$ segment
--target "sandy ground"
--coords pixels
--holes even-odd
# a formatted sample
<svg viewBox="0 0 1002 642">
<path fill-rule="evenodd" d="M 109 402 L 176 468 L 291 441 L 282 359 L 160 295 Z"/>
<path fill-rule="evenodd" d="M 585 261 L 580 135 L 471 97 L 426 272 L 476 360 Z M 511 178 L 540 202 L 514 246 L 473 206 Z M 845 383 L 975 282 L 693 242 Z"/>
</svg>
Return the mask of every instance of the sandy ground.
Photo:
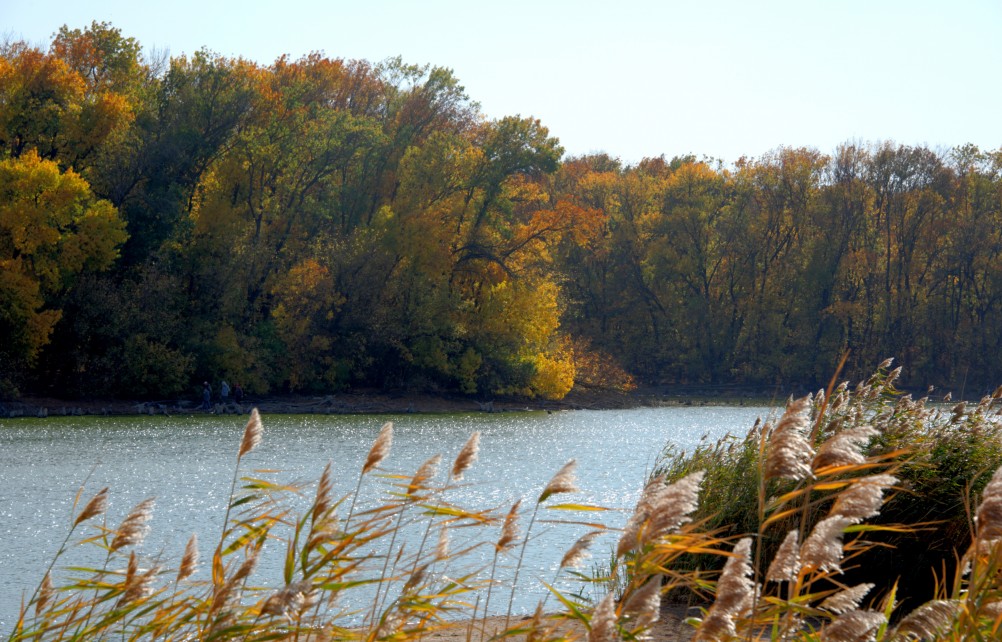
<svg viewBox="0 0 1002 642">
<path fill-rule="evenodd" d="M 688 617 L 698 615 L 698 609 L 677 604 L 663 605 L 659 620 L 650 631 L 650 639 L 654 642 L 683 642 L 690 639 L 694 629 L 683 621 Z M 426 638 L 438 642 L 480 642 L 482 621 L 478 620 L 472 628 L 469 621 L 458 622 L 426 636 Z M 485 641 L 491 637 L 492 632 L 500 631 L 504 625 L 505 617 L 492 617 L 487 619 Z M 581 624 L 563 624 L 569 628 L 568 633 L 579 639 L 587 639 L 587 632 Z M 518 636 L 505 639 L 514 640 L 524 640 L 524 636 Z M 517 626 L 521 620 L 513 620 L 509 626 Z"/>
</svg>

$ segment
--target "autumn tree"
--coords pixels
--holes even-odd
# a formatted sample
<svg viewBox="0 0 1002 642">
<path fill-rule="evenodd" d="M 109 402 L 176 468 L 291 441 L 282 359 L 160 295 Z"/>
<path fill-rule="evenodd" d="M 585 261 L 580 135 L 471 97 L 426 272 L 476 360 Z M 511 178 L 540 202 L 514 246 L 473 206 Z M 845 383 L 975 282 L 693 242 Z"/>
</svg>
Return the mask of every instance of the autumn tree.
<svg viewBox="0 0 1002 642">
<path fill-rule="evenodd" d="M 82 272 L 106 269 L 117 256 L 118 247 L 126 238 L 123 223 L 110 203 L 95 198 L 84 180 L 71 170 L 61 171 L 55 162 L 43 159 L 32 149 L 18 156 L 0 162 L 0 335 L 6 337 L 0 348 L 4 371 L 0 373 L 8 385 L 33 364 L 60 317 L 59 300 Z"/>
</svg>

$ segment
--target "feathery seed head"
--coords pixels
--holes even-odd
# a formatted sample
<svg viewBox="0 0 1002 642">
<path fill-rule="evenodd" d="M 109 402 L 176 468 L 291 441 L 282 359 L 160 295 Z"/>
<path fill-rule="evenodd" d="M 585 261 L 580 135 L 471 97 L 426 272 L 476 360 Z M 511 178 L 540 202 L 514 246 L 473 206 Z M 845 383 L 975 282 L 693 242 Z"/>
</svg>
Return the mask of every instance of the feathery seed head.
<svg viewBox="0 0 1002 642">
<path fill-rule="evenodd" d="M 272 594 L 265 602 L 261 610 L 261 615 L 278 616 L 284 616 L 290 619 L 296 614 L 302 612 L 307 605 L 313 592 L 313 587 L 310 581 L 304 580 L 288 585 Z"/>
<path fill-rule="evenodd" d="M 241 564 L 236 571 L 230 581 L 234 586 L 251 575 L 257 563 L 261 547 L 253 546 L 248 549 L 247 557 Z"/>
<path fill-rule="evenodd" d="M 136 601 L 151 594 L 153 581 L 160 568 L 155 566 L 141 573 L 138 564 L 138 558 L 133 550 L 130 555 L 123 584 L 123 592 L 116 604 L 116 608 L 123 605 Z"/>
<path fill-rule="evenodd" d="M 690 520 L 690 514 L 698 508 L 698 498 L 705 472 L 697 471 L 669 485 L 663 487 L 657 496 L 650 518 L 650 533 L 649 538 L 653 539 L 669 533 Z"/>
<path fill-rule="evenodd" d="M 36 601 L 35 606 L 35 610 L 36 616 L 42 612 L 48 604 L 54 593 L 54 589 L 49 572 L 47 572 L 42 581 Z"/>
<path fill-rule="evenodd" d="M 644 629 L 648 628 L 658 621 L 661 601 L 661 590 L 663 575 L 657 573 L 649 579 L 624 602 L 623 613 L 633 618 L 635 626 Z"/>
<path fill-rule="evenodd" d="M 752 539 L 747 537 L 740 540 L 735 546 L 725 565 L 717 584 L 717 592 L 714 606 L 733 615 L 740 615 L 740 607 L 746 603 L 748 598 L 753 592 L 754 587 L 750 578 L 752 574 L 750 558 Z"/>
<path fill-rule="evenodd" d="M 735 620 L 751 607 L 751 603 L 754 597 L 754 584 L 750 578 L 752 571 L 749 560 L 751 549 L 751 538 L 743 538 L 735 546 L 717 582 L 716 598 L 694 636 L 693 640 L 716 640 L 736 636 Z"/>
<path fill-rule="evenodd" d="M 1002 538 L 1002 467 L 998 467 L 992 478 L 983 491 L 982 498 L 976 514 L 977 536 L 980 541 L 989 541 Z"/>
<path fill-rule="evenodd" d="M 579 488 L 576 485 L 575 475 L 576 461 L 572 458 L 557 472 L 544 489 L 536 503 L 541 503 L 554 494 L 578 492 Z"/>
<path fill-rule="evenodd" d="M 871 583 L 863 583 L 838 592 L 825 599 L 819 606 L 819 608 L 841 615 L 850 611 L 858 609 L 860 603 L 863 599 L 875 585 Z"/>
<path fill-rule="evenodd" d="M 1002 601 L 993 601 L 981 605 L 980 615 L 984 616 L 993 621 L 997 621 L 1002 615 Z"/>
<path fill-rule="evenodd" d="M 497 552 L 502 552 L 512 547 L 518 538 L 518 510 L 522 500 L 518 499 L 513 505 L 506 516 L 502 528 L 501 535 L 495 546 Z"/>
<path fill-rule="evenodd" d="M 705 471 L 697 471 L 669 485 L 665 485 L 663 476 L 654 479 L 645 488 L 634 512 L 628 520 L 617 546 L 617 557 L 672 532 L 690 520 L 689 516 L 698 506 L 698 498 Z"/>
<path fill-rule="evenodd" d="M 853 428 L 840 431 L 830 437 L 820 446 L 812 464 L 812 469 L 816 472 L 823 467 L 858 465 L 865 462 L 865 457 L 861 451 L 871 438 L 877 435 L 878 431 L 870 426 L 858 426 Z"/>
<path fill-rule="evenodd" d="M 781 582 L 791 582 L 795 581 L 800 571 L 801 564 L 800 559 L 799 532 L 795 529 L 789 531 L 780 546 L 766 573 L 766 581 Z"/>
<path fill-rule="evenodd" d="M 368 454 L 367 458 L 362 470 L 363 475 L 367 473 L 379 465 L 388 455 L 392 444 L 393 426 L 392 422 L 386 422 L 382 427 Z"/>
<path fill-rule="evenodd" d="M 398 609 L 394 608 L 384 615 L 376 631 L 376 639 L 380 639 L 389 638 L 399 631 L 400 627 L 405 623 L 405 615 Z"/>
<path fill-rule="evenodd" d="M 261 443 L 263 435 L 263 427 L 258 409 L 253 408 L 246 426 L 238 453 L 238 460 L 256 448 Z"/>
<path fill-rule="evenodd" d="M 401 590 L 401 594 L 406 594 L 413 593 L 415 588 L 419 587 L 425 579 L 427 575 L 428 568 L 430 564 L 424 564 L 413 570 L 413 571 L 404 584 L 403 588 Z"/>
<path fill-rule="evenodd" d="M 619 642 L 621 637 L 617 629 L 617 619 L 615 609 L 614 595 L 610 593 L 601 600 L 594 610 L 590 623 L 590 629 L 587 642 Z"/>
<path fill-rule="evenodd" d="M 859 519 L 851 518 L 840 515 L 833 515 L 818 522 L 801 548 L 801 558 L 803 566 L 809 569 L 841 572 L 840 564 L 843 556 L 843 531 L 850 525 L 858 523 Z"/>
<path fill-rule="evenodd" d="M 961 604 L 956 600 L 932 600 L 918 607 L 902 619 L 889 639 L 907 639 L 909 635 L 919 640 L 931 640 L 938 639 L 939 633 L 951 623 L 962 608 Z"/>
<path fill-rule="evenodd" d="M 952 414 L 951 419 L 951 423 L 956 423 L 960 421 L 963 417 L 966 412 L 967 408 L 967 402 L 962 400 L 953 407 L 951 411 Z"/>
<path fill-rule="evenodd" d="M 886 488 L 893 486 L 898 481 L 896 477 L 885 474 L 879 474 L 864 477 L 854 480 L 852 484 L 838 495 L 830 513 L 832 515 L 840 515 L 848 518 L 862 520 L 878 515 L 883 501 L 883 494 Z"/>
<path fill-rule="evenodd" d="M 315 523 L 322 519 L 325 514 L 330 508 L 330 499 L 332 490 L 331 469 L 331 463 L 328 462 L 319 480 L 312 514 L 312 522 Z"/>
<path fill-rule="evenodd" d="M 152 517 L 152 510 L 155 502 L 153 498 L 149 498 L 136 505 L 124 519 L 117 530 L 110 547 L 112 552 L 116 551 L 126 546 L 136 546 L 140 545 L 149 531 L 147 523 Z"/>
<path fill-rule="evenodd" d="M 479 449 L 480 431 L 475 431 L 471 435 L 458 454 L 454 462 L 451 472 L 451 476 L 454 481 L 462 481 L 465 471 L 469 469 L 478 458 Z"/>
<path fill-rule="evenodd" d="M 440 529 L 434 556 L 436 561 L 440 561 L 446 559 L 449 554 L 449 535 L 448 526 L 443 525 Z"/>
<path fill-rule="evenodd" d="M 821 630 L 819 639 L 823 642 L 858 642 L 872 639 L 872 631 L 886 622 L 885 616 L 881 613 L 874 611 L 851 610 L 835 619 L 832 623 Z"/>
<path fill-rule="evenodd" d="M 799 481 L 813 476 L 809 465 L 815 454 L 806 436 L 810 423 L 810 413 L 811 405 L 809 396 L 792 401 L 769 436 L 765 466 L 766 479 L 783 478 Z"/>
<path fill-rule="evenodd" d="M 442 459 L 441 454 L 437 454 L 427 460 L 421 465 L 412 478 L 408 486 L 407 495 L 413 495 L 419 491 L 426 488 L 426 484 L 437 474 L 438 467 Z"/>
<path fill-rule="evenodd" d="M 93 517 L 104 513 L 107 507 L 107 499 L 109 489 L 105 487 L 93 496 L 84 507 L 80 514 L 76 518 L 73 525 L 74 527 L 87 520 Z"/>
<path fill-rule="evenodd" d="M 155 580 L 160 571 L 159 566 L 153 566 L 140 574 L 137 567 L 135 574 L 129 579 L 127 579 L 126 588 L 116 605 L 120 606 L 134 602 L 152 595 L 154 591 L 153 586 Z"/>
<path fill-rule="evenodd" d="M 199 558 L 197 534 L 193 534 L 188 542 L 184 551 L 177 575 L 176 582 L 180 582 L 194 574 L 198 563 Z"/>
<path fill-rule="evenodd" d="M 565 554 L 561 560 L 558 568 L 575 568 L 580 567 L 583 562 L 589 555 L 588 550 L 593 540 L 601 534 L 601 531 L 592 531 L 579 538 Z"/>
</svg>

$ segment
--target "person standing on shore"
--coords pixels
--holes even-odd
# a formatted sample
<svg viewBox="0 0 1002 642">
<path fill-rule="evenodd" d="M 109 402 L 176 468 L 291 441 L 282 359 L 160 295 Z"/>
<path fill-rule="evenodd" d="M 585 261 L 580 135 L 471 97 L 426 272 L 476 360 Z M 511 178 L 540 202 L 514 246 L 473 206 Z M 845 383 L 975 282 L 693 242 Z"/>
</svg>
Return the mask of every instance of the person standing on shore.
<svg viewBox="0 0 1002 642">
<path fill-rule="evenodd" d="M 244 395 L 244 392 L 240 383 L 235 383 L 234 393 L 235 401 L 238 405 L 242 404 L 243 399 Z"/>
<path fill-rule="evenodd" d="M 229 402 L 229 397 L 230 389 L 229 385 L 226 380 L 221 381 L 220 398 L 221 403 L 226 404 Z"/>
<path fill-rule="evenodd" d="M 211 388 L 207 380 L 203 383 L 202 398 L 202 405 L 201 409 L 205 411 L 211 410 Z"/>
</svg>

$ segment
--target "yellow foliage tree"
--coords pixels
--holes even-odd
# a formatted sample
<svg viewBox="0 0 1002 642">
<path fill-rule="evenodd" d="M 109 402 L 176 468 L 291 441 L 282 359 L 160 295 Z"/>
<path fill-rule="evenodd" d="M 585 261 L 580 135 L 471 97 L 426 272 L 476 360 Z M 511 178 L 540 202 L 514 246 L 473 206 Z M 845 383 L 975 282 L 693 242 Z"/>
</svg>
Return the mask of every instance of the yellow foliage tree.
<svg viewBox="0 0 1002 642">
<path fill-rule="evenodd" d="M 0 162 L 0 335 L 7 337 L 0 350 L 3 360 L 31 364 L 48 339 L 62 312 L 52 306 L 81 271 L 102 270 L 110 266 L 118 254 L 118 248 L 127 238 L 124 224 L 109 201 L 95 199 L 87 182 L 70 169 L 62 173 L 55 162 L 41 159 L 33 149 L 18 157 Z"/>
</svg>

